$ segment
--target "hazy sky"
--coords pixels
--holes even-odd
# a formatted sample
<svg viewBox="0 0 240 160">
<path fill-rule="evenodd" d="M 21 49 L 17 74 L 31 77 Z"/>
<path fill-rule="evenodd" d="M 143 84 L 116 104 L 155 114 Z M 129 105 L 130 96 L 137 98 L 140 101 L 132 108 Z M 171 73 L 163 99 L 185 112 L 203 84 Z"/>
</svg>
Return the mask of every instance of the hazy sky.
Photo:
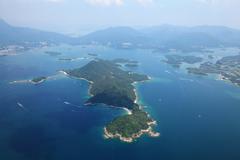
<svg viewBox="0 0 240 160">
<path fill-rule="evenodd" d="M 82 33 L 99 28 L 110 26 L 148 26 L 165 24 L 184 25 L 190 26 L 195 25 L 223 25 L 238 28 L 240 28 L 240 0 L 0 0 L 0 18 L 1 18 L 14 25 L 26 26 L 45 30 L 69 33 Z"/>
</svg>

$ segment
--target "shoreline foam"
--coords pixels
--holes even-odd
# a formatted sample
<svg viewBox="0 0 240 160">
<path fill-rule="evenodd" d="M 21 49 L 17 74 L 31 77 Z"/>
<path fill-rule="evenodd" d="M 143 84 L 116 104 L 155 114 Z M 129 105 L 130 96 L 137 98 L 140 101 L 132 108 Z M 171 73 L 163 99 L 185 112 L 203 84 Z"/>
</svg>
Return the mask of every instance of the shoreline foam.
<svg viewBox="0 0 240 160">
<path fill-rule="evenodd" d="M 104 127 L 104 136 L 106 139 L 113 138 L 119 138 L 121 141 L 129 143 L 133 142 L 134 140 L 140 137 L 144 134 L 146 134 L 151 137 L 159 137 L 160 135 L 160 133 L 158 132 L 154 132 L 152 126 L 155 125 L 156 125 L 156 121 L 151 121 L 153 122 L 149 122 L 149 127 L 147 129 L 143 129 L 138 132 L 131 135 L 131 137 L 124 137 L 120 134 L 119 133 L 113 134 L 107 131 L 106 127 Z"/>
<path fill-rule="evenodd" d="M 34 82 L 34 81 L 27 79 L 29 80 L 17 80 L 9 82 L 9 84 L 13 84 L 24 83 L 36 84 L 34 85 L 42 83 L 47 80 L 56 80 L 58 78 L 59 74 L 57 74 L 49 76 L 44 79 L 42 79 L 42 80 L 38 82 Z"/>
</svg>

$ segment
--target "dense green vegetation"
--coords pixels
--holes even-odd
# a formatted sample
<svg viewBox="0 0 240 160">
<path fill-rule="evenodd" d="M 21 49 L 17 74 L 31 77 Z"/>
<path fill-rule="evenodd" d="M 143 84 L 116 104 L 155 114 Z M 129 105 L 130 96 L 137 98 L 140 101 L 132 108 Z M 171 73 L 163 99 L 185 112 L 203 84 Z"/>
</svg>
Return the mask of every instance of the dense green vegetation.
<svg viewBox="0 0 240 160">
<path fill-rule="evenodd" d="M 97 59 L 97 60 L 92 61 L 83 67 L 81 68 L 66 71 L 69 75 L 74 77 L 86 79 L 91 82 L 91 87 L 90 92 L 93 96 L 87 102 L 94 103 L 102 103 L 115 106 L 121 107 L 125 107 L 131 110 L 133 114 L 118 117 L 111 122 L 106 127 L 107 132 L 113 135 L 119 134 L 125 138 L 131 138 L 142 130 L 146 130 L 150 127 L 148 123 L 154 121 L 149 117 L 147 113 L 140 109 L 139 105 L 134 102 L 136 98 L 134 91 L 134 86 L 131 84 L 134 82 L 148 80 L 148 76 L 121 70 L 116 63 L 120 60 L 116 60 L 110 61 Z"/>
<path fill-rule="evenodd" d="M 93 96 L 87 102 L 94 103 L 104 103 L 110 105 L 132 109 L 134 105 L 134 101 L 136 98 L 134 91 L 134 86 L 131 84 L 134 82 L 148 80 L 148 76 L 134 73 L 128 71 L 124 71 L 118 68 L 117 64 L 111 61 L 97 59 L 97 60 L 92 61 L 85 66 L 84 67 L 66 71 L 69 75 L 74 77 L 87 79 L 89 81 L 93 82 L 91 87 L 90 92 Z"/>
<path fill-rule="evenodd" d="M 164 56 L 168 59 L 165 62 L 172 65 L 174 67 L 179 68 L 182 63 L 194 64 L 195 63 L 201 62 L 203 59 L 199 57 L 194 56 L 190 56 L 174 55 L 168 55 Z"/>
<path fill-rule="evenodd" d="M 201 64 L 199 68 L 187 68 L 189 73 L 197 74 L 202 75 L 215 74 L 219 74 L 223 76 L 223 79 L 231 81 L 231 82 L 240 86 L 240 55 L 235 55 L 237 56 L 230 56 L 224 57 L 216 62 L 214 65 L 214 63 L 206 62 L 202 64 Z"/>
<path fill-rule="evenodd" d="M 141 110 L 140 110 L 138 106 L 134 106 L 136 107 L 134 108 L 131 115 L 126 115 L 119 117 L 118 117 L 106 126 L 107 131 L 113 134 L 113 135 L 118 134 L 119 134 L 123 137 L 129 138 L 133 136 L 134 134 L 138 133 L 142 130 L 145 130 L 149 128 L 149 127 L 148 123 L 153 121 L 147 114 L 147 113 Z"/>
</svg>

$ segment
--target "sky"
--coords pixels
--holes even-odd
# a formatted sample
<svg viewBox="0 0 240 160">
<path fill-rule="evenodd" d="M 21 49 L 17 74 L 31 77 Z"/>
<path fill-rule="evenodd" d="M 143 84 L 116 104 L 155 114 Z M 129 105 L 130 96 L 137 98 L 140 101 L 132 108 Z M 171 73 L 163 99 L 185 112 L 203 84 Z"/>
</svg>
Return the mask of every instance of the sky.
<svg viewBox="0 0 240 160">
<path fill-rule="evenodd" d="M 0 0 L 0 18 L 13 25 L 35 28 L 43 30 L 52 31 L 70 34 L 82 34 L 107 27 L 114 26 L 126 26 L 139 27 L 167 24 L 187 26 L 204 25 L 222 25 L 240 29 L 240 0 Z"/>
</svg>

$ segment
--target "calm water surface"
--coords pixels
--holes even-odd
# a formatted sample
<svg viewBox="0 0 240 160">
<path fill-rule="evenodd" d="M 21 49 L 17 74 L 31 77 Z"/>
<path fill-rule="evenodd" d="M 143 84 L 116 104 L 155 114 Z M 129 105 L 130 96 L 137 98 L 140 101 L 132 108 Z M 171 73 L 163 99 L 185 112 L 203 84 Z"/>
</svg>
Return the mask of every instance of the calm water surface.
<svg viewBox="0 0 240 160">
<path fill-rule="evenodd" d="M 163 63 L 163 54 L 157 54 L 147 50 L 120 50 L 97 46 L 74 46 L 62 45 L 53 47 L 32 50 L 19 55 L 0 58 L 0 69 L 1 73 L 0 80 L 0 159 L 7 160 L 44 160 L 107 159 L 119 160 L 126 159 L 153 159 L 174 160 L 178 159 L 191 160 L 210 160 L 214 159 L 223 160 L 240 160 L 240 88 L 225 82 L 216 80 L 212 77 L 201 77 L 187 74 L 184 69 L 175 69 Z M 124 143 L 117 140 L 107 140 L 103 138 L 103 127 L 114 118 L 125 113 L 123 110 L 111 108 L 103 105 L 97 105 L 89 107 L 83 105 L 88 98 L 88 82 L 69 78 L 58 72 L 59 70 L 80 67 L 86 64 L 93 58 L 87 53 L 93 53 L 104 59 L 125 58 L 140 61 L 140 66 L 130 70 L 140 73 L 146 74 L 152 77 L 151 81 L 141 83 L 136 86 L 138 93 L 139 101 L 150 114 L 158 123 L 156 130 L 160 132 L 161 136 L 157 138 L 152 138 L 144 136 L 131 144 Z M 11 81 L 32 79 L 37 76 L 52 76 L 46 82 L 36 85 L 26 83 L 10 84 Z M 235 54 L 236 50 L 230 49 L 223 52 L 218 51 L 218 56 Z M 46 51 L 57 51 L 63 54 L 58 56 L 50 56 L 44 53 Z M 59 58 L 77 58 L 72 61 L 60 61 Z M 207 57 L 205 54 L 200 56 Z"/>
</svg>

